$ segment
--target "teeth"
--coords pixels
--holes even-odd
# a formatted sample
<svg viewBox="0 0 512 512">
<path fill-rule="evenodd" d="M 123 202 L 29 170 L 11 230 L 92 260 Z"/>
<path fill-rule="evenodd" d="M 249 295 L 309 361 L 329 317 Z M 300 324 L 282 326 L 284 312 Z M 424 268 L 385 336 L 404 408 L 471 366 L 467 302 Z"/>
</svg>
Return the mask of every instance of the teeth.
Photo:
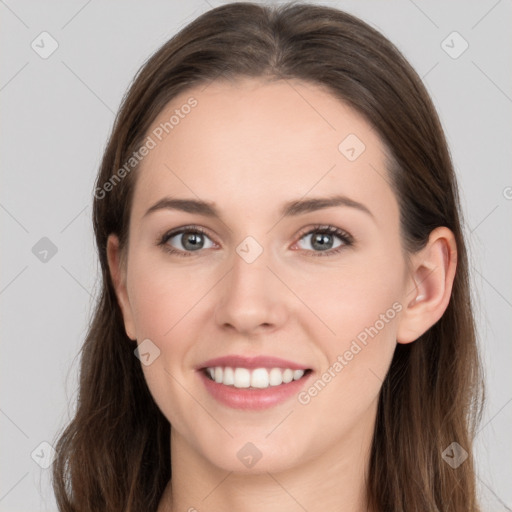
<svg viewBox="0 0 512 512">
<path fill-rule="evenodd" d="M 269 382 L 271 386 L 276 386 L 282 384 L 283 379 L 282 372 L 279 368 L 272 368 L 269 374 Z"/>
<path fill-rule="evenodd" d="M 258 368 L 251 370 L 246 368 L 216 367 L 205 368 L 207 375 L 213 380 L 218 383 L 239 388 L 253 388 L 264 389 L 270 386 L 276 386 L 289 383 L 294 380 L 298 380 L 303 377 L 305 370 L 298 370 L 274 368 L 269 370 L 265 368 Z"/>
<path fill-rule="evenodd" d="M 234 385 L 234 372 L 232 368 L 228 367 L 227 366 L 224 370 L 223 380 L 223 384 L 228 385 Z"/>
<path fill-rule="evenodd" d="M 288 383 L 292 381 L 293 379 L 293 371 L 290 369 L 285 369 L 283 373 L 283 381 L 284 383 Z"/>
<path fill-rule="evenodd" d="M 234 371 L 234 386 L 238 388 L 246 388 L 250 387 L 251 383 L 251 374 L 249 370 L 245 368 L 236 368 Z"/>
<path fill-rule="evenodd" d="M 304 370 L 294 370 L 293 373 L 293 380 L 299 380 L 304 374 Z"/>
<path fill-rule="evenodd" d="M 253 371 L 251 377 L 251 387 L 257 388 L 261 388 L 261 389 L 269 387 L 269 375 L 268 371 L 264 368 L 259 368 L 254 370 Z"/>
</svg>

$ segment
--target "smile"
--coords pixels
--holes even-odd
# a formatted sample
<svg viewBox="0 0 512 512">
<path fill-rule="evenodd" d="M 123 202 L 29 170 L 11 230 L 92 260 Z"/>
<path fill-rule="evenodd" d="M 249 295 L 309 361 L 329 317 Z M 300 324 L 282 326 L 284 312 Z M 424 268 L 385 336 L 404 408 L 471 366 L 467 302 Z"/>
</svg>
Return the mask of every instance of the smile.
<svg viewBox="0 0 512 512">
<path fill-rule="evenodd" d="M 200 378 L 208 394 L 217 402 L 232 409 L 253 410 L 261 410 L 273 407 L 293 399 L 307 384 L 314 372 L 303 362 L 288 360 L 268 355 L 253 356 L 239 355 L 227 355 L 205 361 L 195 367 Z"/>
<path fill-rule="evenodd" d="M 271 387 L 279 386 L 300 380 L 309 370 L 305 369 L 277 368 L 257 368 L 251 369 L 243 367 L 228 367 L 217 366 L 213 367 L 208 367 L 204 369 L 206 375 L 209 379 L 225 386 L 229 386 L 240 389 L 244 388 L 265 389 Z"/>
</svg>

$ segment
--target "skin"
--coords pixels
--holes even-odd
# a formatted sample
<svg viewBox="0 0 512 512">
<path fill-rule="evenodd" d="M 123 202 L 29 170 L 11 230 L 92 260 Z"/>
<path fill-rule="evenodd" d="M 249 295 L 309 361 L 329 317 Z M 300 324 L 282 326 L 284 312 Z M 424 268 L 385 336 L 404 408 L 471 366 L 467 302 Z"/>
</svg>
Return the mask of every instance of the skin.
<svg viewBox="0 0 512 512">
<path fill-rule="evenodd" d="M 406 256 L 399 233 L 399 212 L 396 197 L 385 178 L 384 147 L 378 135 L 360 115 L 319 86 L 298 81 L 263 82 L 254 78 L 214 83 L 188 90 L 173 100 L 153 123 L 155 128 L 193 95 L 199 103 L 143 160 L 137 180 L 131 214 L 127 260 L 122 260 L 116 235 L 108 239 L 109 263 L 128 336 L 139 343 L 148 338 L 160 349 L 160 356 L 142 369 L 153 398 L 171 424 L 172 479 L 161 500 L 159 511 L 205 510 L 276 511 L 365 510 L 365 479 L 379 393 L 397 343 L 412 343 L 441 317 L 448 304 L 456 265 L 456 248 L 452 232 L 446 228 L 435 229 L 423 251 Z M 194 368 L 206 359 L 231 354 L 276 356 L 299 362 L 314 372 L 307 388 L 343 355 L 357 335 L 376 322 L 396 302 L 402 308 L 306 406 L 294 398 L 264 411 L 233 410 L 210 397 Z M 166 231 L 193 223 L 207 230 L 203 248 L 184 257 L 167 253 L 156 243 Z M 286 201 L 329 196 L 340 193 L 368 207 L 371 215 L 352 207 L 337 206 L 283 218 L 279 210 Z M 307 233 L 317 224 L 336 226 L 349 233 L 355 242 L 329 256 L 313 246 Z M 164 196 L 212 201 L 221 212 L 221 219 L 165 208 L 145 216 L 145 212 Z M 337 148 L 348 134 L 356 134 L 367 148 L 355 161 L 349 161 Z M 248 235 L 263 247 L 263 254 L 249 264 L 235 250 Z M 246 469 L 236 454 L 249 441 L 263 454 L 255 466 Z M 179 236 L 166 243 L 183 250 Z M 341 244 L 334 234 L 332 244 Z"/>
</svg>

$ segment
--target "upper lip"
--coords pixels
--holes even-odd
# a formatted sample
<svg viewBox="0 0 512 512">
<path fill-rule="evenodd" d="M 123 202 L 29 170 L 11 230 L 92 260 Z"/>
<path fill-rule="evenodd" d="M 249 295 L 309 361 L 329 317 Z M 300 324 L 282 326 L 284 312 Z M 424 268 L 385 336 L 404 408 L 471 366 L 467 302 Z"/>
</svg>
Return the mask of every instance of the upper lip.
<svg viewBox="0 0 512 512">
<path fill-rule="evenodd" d="M 228 367 L 237 368 L 237 367 L 250 369 L 261 368 L 279 368 L 297 370 L 309 369 L 308 366 L 298 363 L 280 358 L 271 356 L 264 356 L 249 357 L 238 355 L 228 355 L 208 360 L 195 368 L 198 370 L 211 367 Z"/>
</svg>

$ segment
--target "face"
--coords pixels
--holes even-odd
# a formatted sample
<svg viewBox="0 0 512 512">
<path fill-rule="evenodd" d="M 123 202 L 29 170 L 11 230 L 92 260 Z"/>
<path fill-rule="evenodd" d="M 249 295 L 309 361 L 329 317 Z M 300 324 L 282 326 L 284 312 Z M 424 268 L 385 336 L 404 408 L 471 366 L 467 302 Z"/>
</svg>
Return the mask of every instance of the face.
<svg viewBox="0 0 512 512">
<path fill-rule="evenodd" d="M 203 461 L 228 471 L 278 471 L 351 447 L 373 428 L 379 391 L 395 349 L 403 304 L 410 300 L 410 284 L 400 238 L 398 203 L 386 177 L 384 146 L 372 127 L 356 112 L 318 86 L 297 81 L 268 83 L 246 78 L 235 83 L 219 82 L 189 90 L 174 99 L 147 132 L 155 143 L 139 168 L 131 213 L 127 262 L 118 292 L 128 335 L 142 343 L 146 361 L 142 368 L 152 396 L 172 426 L 174 444 L 187 448 Z M 179 121 L 166 133 L 162 128 L 178 108 Z"/>
</svg>

